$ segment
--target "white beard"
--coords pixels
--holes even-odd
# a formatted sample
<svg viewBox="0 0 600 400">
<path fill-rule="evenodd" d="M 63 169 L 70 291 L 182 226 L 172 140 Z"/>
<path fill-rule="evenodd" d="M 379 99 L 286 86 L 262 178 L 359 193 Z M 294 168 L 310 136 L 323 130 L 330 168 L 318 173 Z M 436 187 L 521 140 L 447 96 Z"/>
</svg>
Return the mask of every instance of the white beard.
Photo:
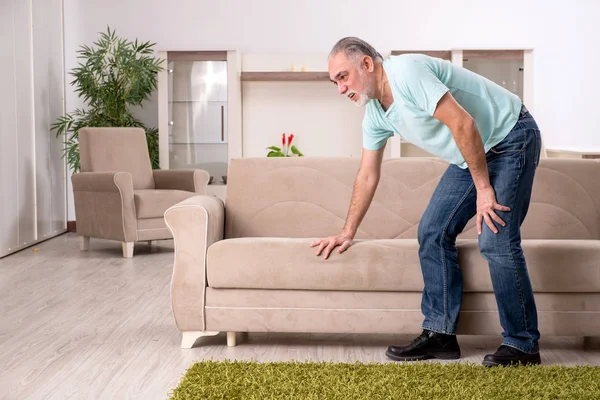
<svg viewBox="0 0 600 400">
<path fill-rule="evenodd" d="M 358 100 L 354 103 L 358 107 L 362 107 L 366 105 L 370 100 L 374 98 L 374 86 L 372 82 L 367 80 L 363 91 L 359 92 L 355 91 L 348 92 L 348 97 L 352 94 L 358 95 Z M 361 70 L 360 75 L 364 81 L 365 75 Z"/>
<path fill-rule="evenodd" d="M 357 107 L 362 107 L 366 105 L 371 99 L 364 91 L 362 92 L 351 91 L 348 95 L 349 96 L 353 94 L 358 97 L 358 101 L 357 99 L 354 103 Z"/>
</svg>

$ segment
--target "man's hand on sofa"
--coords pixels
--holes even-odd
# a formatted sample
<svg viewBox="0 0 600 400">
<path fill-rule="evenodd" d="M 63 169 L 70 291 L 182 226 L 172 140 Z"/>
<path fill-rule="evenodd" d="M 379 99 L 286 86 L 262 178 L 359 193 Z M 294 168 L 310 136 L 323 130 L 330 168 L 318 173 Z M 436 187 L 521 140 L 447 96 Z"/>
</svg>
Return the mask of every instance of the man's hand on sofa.
<svg viewBox="0 0 600 400">
<path fill-rule="evenodd" d="M 324 259 L 328 259 L 331 252 L 335 247 L 340 246 L 338 253 L 344 252 L 347 248 L 351 246 L 353 242 L 353 239 L 350 235 L 341 234 L 337 236 L 331 236 L 327 238 L 317 240 L 312 243 L 311 247 L 319 246 L 316 255 L 320 256 L 324 249 Z"/>
</svg>

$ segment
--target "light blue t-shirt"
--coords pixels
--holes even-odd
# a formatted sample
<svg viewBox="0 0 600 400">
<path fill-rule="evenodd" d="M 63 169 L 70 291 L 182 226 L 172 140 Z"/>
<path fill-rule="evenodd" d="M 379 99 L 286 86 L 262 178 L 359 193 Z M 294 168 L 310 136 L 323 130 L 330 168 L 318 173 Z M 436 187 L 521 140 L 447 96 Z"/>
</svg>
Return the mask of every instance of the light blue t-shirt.
<svg viewBox="0 0 600 400">
<path fill-rule="evenodd" d="M 405 54 L 386 58 L 383 63 L 395 102 L 385 112 L 378 100 L 372 100 L 367 103 L 362 125 L 363 131 L 363 148 L 370 150 L 379 150 L 394 133 L 399 134 L 406 140 L 428 152 L 462 168 L 468 167 L 448 127 L 433 116 L 438 102 L 448 89 L 456 100 L 473 118 L 480 134 L 486 152 L 504 139 L 518 120 L 522 103 L 518 96 L 491 81 L 464 68 L 455 65 L 448 61 L 419 54 Z"/>
</svg>

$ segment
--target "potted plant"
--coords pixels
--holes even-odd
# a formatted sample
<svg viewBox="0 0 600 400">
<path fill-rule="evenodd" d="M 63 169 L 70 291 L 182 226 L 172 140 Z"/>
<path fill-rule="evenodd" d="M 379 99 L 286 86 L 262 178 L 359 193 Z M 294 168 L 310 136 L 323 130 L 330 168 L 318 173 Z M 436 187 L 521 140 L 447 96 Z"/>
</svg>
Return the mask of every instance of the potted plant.
<svg viewBox="0 0 600 400">
<path fill-rule="evenodd" d="M 160 65 L 162 60 L 153 57 L 153 47 L 156 43 L 138 43 L 137 39 L 133 42 L 120 38 L 108 26 L 107 33 L 100 33 L 100 39 L 94 43 L 97 47 L 80 46 L 78 58 L 83 60 L 69 73 L 75 78 L 70 84 L 76 87 L 75 92 L 87 103 L 88 109 L 79 109 L 58 118 L 57 122 L 52 125 L 52 130 L 56 130 L 56 137 L 66 136 L 64 155 L 67 159 L 67 163 L 74 173 L 79 171 L 79 157 L 78 134 L 80 127 L 139 127 L 145 129 L 151 161 L 153 169 L 159 169 L 158 130 L 154 127 L 149 128 L 133 116 L 131 108 L 142 105 L 157 88 L 157 73 L 163 69 Z"/>
<path fill-rule="evenodd" d="M 297 148 L 295 145 L 291 145 L 294 138 L 294 134 L 290 134 L 286 140 L 286 133 L 282 133 L 282 147 L 272 146 L 266 148 L 270 150 L 266 157 L 302 157 L 303 155 Z M 291 154 L 289 154 L 291 150 Z"/>
</svg>

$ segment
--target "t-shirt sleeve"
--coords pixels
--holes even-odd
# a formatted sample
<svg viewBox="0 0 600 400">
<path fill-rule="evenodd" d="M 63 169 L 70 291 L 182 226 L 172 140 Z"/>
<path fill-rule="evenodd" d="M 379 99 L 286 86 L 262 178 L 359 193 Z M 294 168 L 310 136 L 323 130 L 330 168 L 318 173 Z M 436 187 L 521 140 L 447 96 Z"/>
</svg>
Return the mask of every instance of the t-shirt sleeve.
<svg viewBox="0 0 600 400">
<path fill-rule="evenodd" d="M 363 137 L 363 147 L 368 150 L 378 150 L 384 145 L 389 137 L 393 136 L 393 132 L 379 127 L 375 124 L 368 118 L 368 117 L 364 118 L 362 123 Z"/>
<path fill-rule="evenodd" d="M 426 63 L 419 60 L 415 60 L 409 59 L 404 62 L 401 71 L 398 75 L 398 86 L 408 100 L 417 107 L 425 111 L 432 117 L 439 101 L 442 97 L 449 89 L 437 76 L 433 70 Z"/>
</svg>

